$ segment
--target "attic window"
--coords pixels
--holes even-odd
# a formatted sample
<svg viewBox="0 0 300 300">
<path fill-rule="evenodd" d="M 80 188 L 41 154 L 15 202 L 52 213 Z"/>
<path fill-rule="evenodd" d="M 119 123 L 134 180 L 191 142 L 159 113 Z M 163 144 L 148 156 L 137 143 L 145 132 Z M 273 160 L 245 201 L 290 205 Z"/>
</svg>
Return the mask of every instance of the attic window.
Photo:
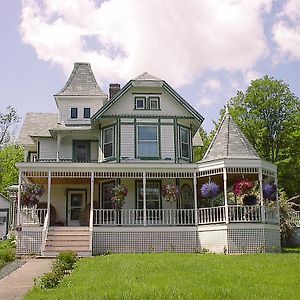
<svg viewBox="0 0 300 300">
<path fill-rule="evenodd" d="M 71 119 L 77 119 L 78 117 L 78 108 L 71 108 L 70 115 Z"/>
<path fill-rule="evenodd" d="M 84 119 L 89 119 L 90 117 L 90 108 L 84 108 Z"/>
<path fill-rule="evenodd" d="M 144 97 L 136 97 L 135 100 L 135 109 L 139 109 L 138 110 L 142 109 L 146 109 L 146 98 Z"/>
<path fill-rule="evenodd" d="M 148 97 L 149 109 L 152 110 L 158 110 L 160 109 L 159 104 L 159 97 Z"/>
</svg>

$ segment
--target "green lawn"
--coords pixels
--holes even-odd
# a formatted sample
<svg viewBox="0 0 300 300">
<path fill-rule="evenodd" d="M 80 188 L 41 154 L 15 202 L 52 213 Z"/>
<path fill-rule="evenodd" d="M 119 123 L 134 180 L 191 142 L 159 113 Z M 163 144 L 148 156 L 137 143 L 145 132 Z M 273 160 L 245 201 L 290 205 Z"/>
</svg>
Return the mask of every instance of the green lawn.
<svg viewBox="0 0 300 300">
<path fill-rule="evenodd" d="M 25 299 L 120 299 L 240 299 L 300 299 L 300 289 L 299 285 L 300 271 L 300 253 L 266 254 L 240 255 L 188 254 L 162 253 L 164 254 L 117 254 L 81 259 L 76 269 L 71 275 L 64 278 L 60 286 L 52 290 L 40 290 L 35 288 L 27 295 Z"/>
</svg>

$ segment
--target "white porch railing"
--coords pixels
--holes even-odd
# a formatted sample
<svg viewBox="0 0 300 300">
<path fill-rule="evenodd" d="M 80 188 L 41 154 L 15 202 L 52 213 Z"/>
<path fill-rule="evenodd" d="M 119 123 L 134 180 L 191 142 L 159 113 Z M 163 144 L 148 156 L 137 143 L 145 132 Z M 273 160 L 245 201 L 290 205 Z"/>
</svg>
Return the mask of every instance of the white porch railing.
<svg viewBox="0 0 300 300">
<path fill-rule="evenodd" d="M 292 222 L 298 227 L 300 227 L 300 211 L 295 211 L 293 214 L 292 218 Z"/>
<path fill-rule="evenodd" d="M 46 217 L 47 211 L 47 209 L 40 209 L 34 208 L 22 207 L 20 213 L 20 224 L 23 225 L 43 225 Z"/>
<path fill-rule="evenodd" d="M 232 205 L 228 206 L 228 215 L 229 223 L 232 222 L 242 222 L 261 223 L 262 221 L 261 206 L 253 206 L 255 205 L 248 206 L 244 205 L 240 205 L 234 206 L 236 205 Z"/>
<path fill-rule="evenodd" d="M 46 211 L 46 215 L 44 219 L 44 222 L 42 234 L 42 249 L 41 253 L 43 254 L 45 250 L 47 237 L 48 233 L 48 229 L 50 224 L 50 217 L 48 212 L 47 214 L 47 208 Z"/>
<path fill-rule="evenodd" d="M 219 207 L 200 208 L 198 210 L 198 223 L 201 224 L 206 224 L 221 223 L 226 222 L 225 207 L 226 206 L 217 206 Z"/>
<path fill-rule="evenodd" d="M 94 209 L 94 225 L 98 226 L 101 225 L 115 225 L 136 226 L 140 226 L 144 225 L 143 213 L 143 209 L 123 209 L 119 210 L 109 209 Z M 161 226 L 170 225 L 195 225 L 194 214 L 194 209 L 146 209 L 146 225 L 157 225 Z"/>
</svg>

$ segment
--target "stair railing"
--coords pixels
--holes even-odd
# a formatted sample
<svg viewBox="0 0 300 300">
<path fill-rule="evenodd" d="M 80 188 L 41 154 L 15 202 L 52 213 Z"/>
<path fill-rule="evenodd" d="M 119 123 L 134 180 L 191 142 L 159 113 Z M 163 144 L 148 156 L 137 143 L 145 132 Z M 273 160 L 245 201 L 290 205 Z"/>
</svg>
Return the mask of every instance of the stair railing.
<svg viewBox="0 0 300 300">
<path fill-rule="evenodd" d="M 47 211 L 46 216 L 44 222 L 42 233 L 42 250 L 41 252 L 42 256 L 45 250 L 48 231 L 50 220 L 49 215 L 49 211 Z"/>
</svg>

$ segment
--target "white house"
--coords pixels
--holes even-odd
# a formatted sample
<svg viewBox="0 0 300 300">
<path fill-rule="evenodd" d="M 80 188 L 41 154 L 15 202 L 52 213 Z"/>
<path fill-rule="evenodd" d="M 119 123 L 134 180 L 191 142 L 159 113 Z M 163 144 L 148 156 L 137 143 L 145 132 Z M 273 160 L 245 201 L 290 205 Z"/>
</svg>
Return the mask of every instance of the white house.
<svg viewBox="0 0 300 300">
<path fill-rule="evenodd" d="M 9 201 L 5 196 L 0 193 L 0 239 L 8 233 L 9 215 L 10 202 Z"/>
<path fill-rule="evenodd" d="M 75 63 L 74 68 L 65 86 L 54 97 L 58 110 L 57 114 L 27 113 L 18 141 L 25 147 L 24 163 L 16 164 L 19 170 L 18 217 L 18 254 L 34 253 L 52 256 L 65 249 L 73 249 L 81 255 L 96 255 L 107 251 L 128 252 L 168 251 L 193 252 L 206 248 L 214 252 L 236 253 L 279 250 L 280 246 L 278 207 L 275 200 L 271 204 L 263 196 L 263 185 L 269 182 L 277 184 L 276 166 L 260 159 L 227 111 L 218 131 L 203 160 L 199 162 L 193 162 L 193 148 L 203 146 L 198 130 L 204 118 L 163 80 L 146 73 L 131 80 L 122 88 L 117 84 L 111 84 L 108 97 L 99 87 L 88 63 Z M 257 205 L 243 205 L 230 197 L 235 181 L 245 178 L 258 183 L 259 197 Z M 37 208 L 21 207 L 21 192 L 25 184 L 41 184 L 45 191 Z M 122 209 L 114 209 L 112 199 L 112 190 L 117 184 L 127 188 L 128 193 Z M 204 200 L 200 191 L 203 184 L 212 181 L 219 185 L 220 192 L 211 200 Z M 165 193 L 166 185 L 178 191 L 170 201 Z"/>
</svg>

